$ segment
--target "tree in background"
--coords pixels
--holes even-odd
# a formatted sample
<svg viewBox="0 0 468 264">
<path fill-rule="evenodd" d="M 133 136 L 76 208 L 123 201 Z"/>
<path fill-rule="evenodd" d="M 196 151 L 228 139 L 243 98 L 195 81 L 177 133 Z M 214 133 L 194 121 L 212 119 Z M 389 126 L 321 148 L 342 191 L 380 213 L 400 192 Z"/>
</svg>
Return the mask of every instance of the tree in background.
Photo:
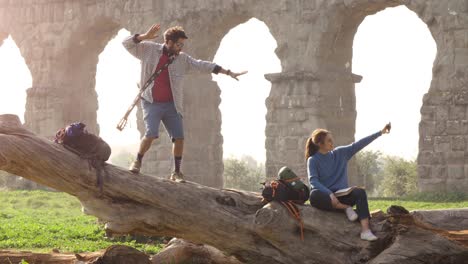
<svg viewBox="0 0 468 264">
<path fill-rule="evenodd" d="M 43 186 L 35 182 L 28 180 L 16 175 L 8 173 L 4 171 L 0 171 L 0 189 L 17 190 L 46 190 L 50 191 L 54 190 L 48 187 L 44 186 Z"/>
<path fill-rule="evenodd" d="M 399 197 L 401 196 L 415 193 L 417 190 L 417 165 L 415 161 L 409 161 L 399 157 L 391 156 L 387 156 L 384 158 L 383 175 L 383 180 L 379 188 L 379 193 L 386 197 Z"/>
<path fill-rule="evenodd" d="M 258 192 L 261 186 L 260 183 L 265 181 L 265 169 L 264 164 L 257 162 L 253 157 L 249 156 L 244 156 L 240 159 L 230 158 L 224 160 L 224 168 L 225 188 L 239 189 L 241 190 Z"/>
<path fill-rule="evenodd" d="M 417 165 L 415 160 L 406 160 L 400 157 L 392 156 L 387 156 L 378 151 L 361 151 L 356 156 L 357 172 L 359 176 L 363 178 L 364 184 L 368 192 L 369 196 L 383 197 L 398 197 L 403 195 L 414 194 L 417 190 Z"/>
<path fill-rule="evenodd" d="M 134 155 L 131 153 L 127 151 L 121 151 L 116 155 L 111 157 L 111 163 L 114 165 L 125 168 L 128 168 L 132 162 L 134 158 Z"/>
<path fill-rule="evenodd" d="M 357 172 L 359 177 L 363 179 L 364 185 L 369 195 L 374 196 L 376 195 L 377 188 L 382 181 L 382 153 L 379 151 L 362 151 L 357 153 L 356 158 Z"/>
</svg>

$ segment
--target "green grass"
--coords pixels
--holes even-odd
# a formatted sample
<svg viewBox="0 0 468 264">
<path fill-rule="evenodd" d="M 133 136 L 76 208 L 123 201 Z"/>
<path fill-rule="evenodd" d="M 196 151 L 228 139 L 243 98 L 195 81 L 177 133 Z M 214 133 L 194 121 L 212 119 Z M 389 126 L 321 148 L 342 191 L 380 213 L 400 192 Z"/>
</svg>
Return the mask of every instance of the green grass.
<svg viewBox="0 0 468 264">
<path fill-rule="evenodd" d="M 440 209 L 463 208 L 468 208 L 468 194 L 458 193 L 419 193 L 398 198 L 369 198 L 369 207 L 371 211 L 374 210 L 379 209 L 386 213 L 386 209 L 392 205 L 400 205 L 404 207 L 409 211 L 414 210 L 431 210 Z"/>
<path fill-rule="evenodd" d="M 48 252 L 55 248 L 63 252 L 88 252 L 100 250 L 114 244 L 123 244 L 131 246 L 149 254 L 154 254 L 160 251 L 162 245 L 156 244 L 145 244 L 137 243 L 129 237 L 116 241 L 106 238 L 103 225 L 98 224 L 95 217 L 84 215 L 81 211 L 81 204 L 75 197 L 62 193 L 39 191 L 0 191 L 0 249 L 29 250 L 37 252 Z"/>
</svg>

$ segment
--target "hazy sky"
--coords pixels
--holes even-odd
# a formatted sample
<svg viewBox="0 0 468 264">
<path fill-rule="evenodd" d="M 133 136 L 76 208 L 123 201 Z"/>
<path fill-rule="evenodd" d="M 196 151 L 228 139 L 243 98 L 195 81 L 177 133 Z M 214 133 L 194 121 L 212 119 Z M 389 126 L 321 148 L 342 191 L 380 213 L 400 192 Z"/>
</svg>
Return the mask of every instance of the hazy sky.
<svg viewBox="0 0 468 264">
<path fill-rule="evenodd" d="M 0 46 L 0 114 L 10 113 L 18 115 L 22 122 L 24 122 L 24 117 L 26 98 L 26 89 L 32 86 L 32 78 L 29 70 L 25 63 L 24 59 L 21 55 L 19 49 L 9 36 L 4 42 L 2 46 Z"/>
<path fill-rule="evenodd" d="M 426 25 L 411 11 L 404 6 L 385 10 L 373 16 L 368 16 L 360 26 L 354 40 L 353 72 L 364 77 L 361 83 L 356 85 L 357 106 L 356 139 L 363 137 L 379 129 L 388 121 L 392 122 L 392 133 L 371 144 L 368 149 L 379 150 L 385 153 L 410 158 L 416 158 L 418 146 L 418 127 L 423 94 L 427 92 L 430 84 L 432 65 L 436 51 L 435 43 Z M 252 19 L 234 28 L 224 37 L 214 59 L 219 64 L 234 71 L 249 70 L 248 75 L 242 76 L 241 81 L 237 82 L 223 75 L 213 75 L 213 80 L 218 82 L 222 92 L 220 109 L 222 114 L 222 133 L 224 137 L 224 157 L 250 155 L 263 162 L 265 158 L 265 118 L 266 110 L 265 101 L 270 91 L 271 85 L 264 77 L 264 73 L 281 72 L 280 61 L 274 52 L 276 42 L 263 22 L 256 19 Z M 140 68 L 139 62 L 124 50 L 120 41 L 130 33 L 122 29 L 115 39 L 111 40 L 99 57 L 99 63 L 97 67 L 96 88 L 99 98 L 98 122 L 101 128 L 101 135 L 114 149 L 114 155 L 121 147 L 135 152 L 140 137 L 136 127 L 135 110 L 128 126 L 122 133 L 115 129 L 116 124 L 129 106 L 136 94 Z M 26 95 L 25 90 L 31 86 L 31 75 L 14 42 L 9 37 L 0 48 L 0 113 L 15 113 L 23 120 Z M 251 43 L 255 43 L 256 48 L 252 48 Z"/>
<path fill-rule="evenodd" d="M 353 72 L 363 76 L 361 83 L 356 85 L 356 106 L 357 110 L 356 131 L 356 139 L 366 136 L 377 129 L 381 129 L 385 122 L 392 121 L 392 134 L 386 135 L 373 143 L 366 149 L 380 150 L 385 153 L 411 158 L 416 158 L 418 151 L 420 112 L 423 95 L 428 91 L 432 77 L 432 67 L 436 52 L 436 44 L 427 26 L 418 18 L 416 14 L 405 7 L 401 6 L 394 8 L 389 8 L 372 16 L 368 16 L 359 27 L 354 40 L 353 51 Z"/>
</svg>

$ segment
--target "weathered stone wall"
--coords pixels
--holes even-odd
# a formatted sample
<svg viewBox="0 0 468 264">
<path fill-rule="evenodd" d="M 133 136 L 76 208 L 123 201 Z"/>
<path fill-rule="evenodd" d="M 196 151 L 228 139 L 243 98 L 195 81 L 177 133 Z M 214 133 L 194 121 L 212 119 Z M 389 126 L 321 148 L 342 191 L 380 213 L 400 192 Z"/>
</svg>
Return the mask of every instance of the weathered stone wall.
<svg viewBox="0 0 468 264">
<path fill-rule="evenodd" d="M 33 77 L 33 87 L 28 90 L 26 124 L 37 133 L 50 136 L 59 127 L 72 121 L 81 120 L 87 123 L 93 131 L 99 131 L 96 119 L 97 102 L 95 88 L 96 67 L 98 55 L 122 27 L 133 33 L 145 31 L 153 22 L 159 22 L 165 27 L 178 24 L 185 27 L 190 37 L 188 53 L 202 59 L 209 60 L 213 58 L 221 40 L 230 29 L 252 17 L 258 18 L 266 23 L 278 44 L 276 52 L 282 64 L 282 72 L 265 76 L 272 82 L 271 93 L 266 102 L 268 111 L 266 130 L 267 174 L 272 177 L 282 165 L 289 165 L 302 176 L 306 175 L 303 151 L 306 138 L 316 127 L 323 127 L 332 131 L 338 144 L 347 144 L 354 140 L 356 114 L 354 85 L 361 77 L 352 73 L 352 44 L 356 30 L 365 17 L 392 6 L 405 5 L 416 13 L 427 25 L 437 44 L 438 52 L 434 64 L 432 85 L 422 101 L 420 131 L 420 152 L 418 158 L 419 183 L 422 190 L 468 190 L 468 84 L 468 0 L 462 0 L 283 0 L 234 0 L 228 1 L 206 0 L 183 1 L 143 0 L 138 1 L 108 0 L 75 1 L 71 0 L 0 0 L 0 42 L 10 34 L 19 47 Z M 218 187 L 222 186 L 222 137 L 220 133 L 219 88 L 207 75 L 193 75 L 186 78 L 185 104 L 187 111 L 184 118 L 187 143 L 183 165 L 188 178 L 207 185 Z M 163 137 L 145 158 L 145 171 L 161 176 L 167 176 L 172 165 L 169 140 Z M 354 166 L 350 166 L 350 181 L 357 184 L 361 182 L 354 172 Z"/>
<path fill-rule="evenodd" d="M 433 68 L 433 78 L 429 92 L 424 96 L 421 111 L 422 119 L 419 126 L 420 138 L 419 144 L 418 169 L 420 188 L 424 190 L 449 191 L 459 191 L 468 192 L 468 141 L 468 117 L 467 113 L 468 95 L 468 1 L 432 1 L 422 7 L 410 6 L 428 25 L 437 44 L 438 51 Z"/>
</svg>

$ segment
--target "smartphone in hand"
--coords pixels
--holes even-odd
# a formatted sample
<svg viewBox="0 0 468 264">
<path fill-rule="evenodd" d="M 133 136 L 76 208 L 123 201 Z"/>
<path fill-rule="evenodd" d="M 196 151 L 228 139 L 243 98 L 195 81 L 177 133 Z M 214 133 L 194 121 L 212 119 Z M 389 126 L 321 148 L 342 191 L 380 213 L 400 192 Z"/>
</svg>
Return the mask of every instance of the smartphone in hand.
<svg viewBox="0 0 468 264">
<path fill-rule="evenodd" d="M 385 127 L 386 131 L 387 129 L 389 133 L 391 129 L 391 122 L 389 122 Z"/>
</svg>

